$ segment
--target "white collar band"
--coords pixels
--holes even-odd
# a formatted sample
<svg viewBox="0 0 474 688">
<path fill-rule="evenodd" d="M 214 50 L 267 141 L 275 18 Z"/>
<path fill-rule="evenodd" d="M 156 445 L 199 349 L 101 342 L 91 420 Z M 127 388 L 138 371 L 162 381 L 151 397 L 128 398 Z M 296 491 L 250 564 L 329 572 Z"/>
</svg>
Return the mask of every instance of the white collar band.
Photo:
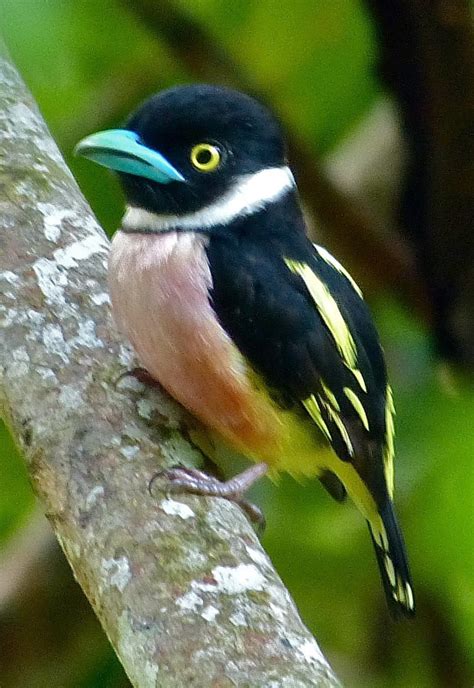
<svg viewBox="0 0 474 688">
<path fill-rule="evenodd" d="M 264 208 L 268 203 L 278 200 L 288 191 L 295 186 L 294 178 L 289 167 L 285 166 L 264 169 L 256 173 L 239 177 L 229 190 L 225 193 L 214 203 L 192 213 L 180 215 L 165 214 L 161 215 L 136 207 L 128 206 L 122 221 L 123 231 L 138 232 L 143 231 L 148 233 L 175 230 L 205 230 L 216 226 L 229 224 L 237 218 L 250 215 Z"/>
</svg>

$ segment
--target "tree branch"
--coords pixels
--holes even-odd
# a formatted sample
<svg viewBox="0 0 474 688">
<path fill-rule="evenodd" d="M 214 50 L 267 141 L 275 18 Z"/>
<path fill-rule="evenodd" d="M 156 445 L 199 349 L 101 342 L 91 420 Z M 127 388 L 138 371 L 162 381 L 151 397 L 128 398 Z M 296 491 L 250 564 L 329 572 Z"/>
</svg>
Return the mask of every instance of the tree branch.
<svg viewBox="0 0 474 688">
<path fill-rule="evenodd" d="M 291 600 L 243 514 L 227 501 L 188 496 L 171 499 L 162 494 L 149 496 L 149 480 L 158 469 L 180 462 L 195 462 L 195 452 L 183 437 L 184 414 L 170 399 L 155 391 L 145 390 L 126 379 L 118 388 L 114 381 L 123 367 L 132 365 L 130 354 L 115 330 L 110 318 L 105 276 L 108 244 L 48 133 L 31 98 L 5 55 L 0 54 L 0 344 L 0 411 L 25 456 L 34 485 L 76 577 L 83 588 L 135 687 L 195 686 L 334 686 L 339 685 L 313 638 L 304 627 Z"/>
</svg>

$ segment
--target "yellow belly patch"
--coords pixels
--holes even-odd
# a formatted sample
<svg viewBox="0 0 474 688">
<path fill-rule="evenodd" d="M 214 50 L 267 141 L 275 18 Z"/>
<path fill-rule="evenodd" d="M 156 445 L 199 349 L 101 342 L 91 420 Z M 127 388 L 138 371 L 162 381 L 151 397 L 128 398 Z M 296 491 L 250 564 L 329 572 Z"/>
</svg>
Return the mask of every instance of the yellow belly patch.
<svg viewBox="0 0 474 688">
<path fill-rule="evenodd" d="M 324 433 L 309 417 L 292 410 L 282 409 L 271 397 L 262 381 L 257 374 L 250 369 L 248 375 L 252 382 L 254 397 L 252 406 L 259 409 L 262 415 L 260 421 L 265 430 L 259 437 L 232 433 L 234 432 L 223 433 L 211 427 L 207 432 L 211 440 L 211 444 L 202 437 L 197 443 L 206 455 L 215 460 L 209 453 L 210 445 L 226 445 L 232 450 L 241 454 L 251 461 L 258 462 L 265 461 L 269 467 L 269 477 L 274 479 L 281 472 L 286 472 L 296 478 L 307 477 L 317 477 L 336 457 Z"/>
</svg>

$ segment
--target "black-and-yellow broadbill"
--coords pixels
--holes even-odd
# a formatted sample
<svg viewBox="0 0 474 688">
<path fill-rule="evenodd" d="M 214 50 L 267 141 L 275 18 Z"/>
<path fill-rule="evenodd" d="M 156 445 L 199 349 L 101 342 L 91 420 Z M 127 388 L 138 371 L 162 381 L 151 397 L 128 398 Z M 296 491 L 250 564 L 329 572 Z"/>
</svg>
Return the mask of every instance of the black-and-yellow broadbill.
<svg viewBox="0 0 474 688">
<path fill-rule="evenodd" d="M 174 469 L 169 476 L 180 488 L 239 501 L 245 489 L 260 476 L 285 471 L 297 477 L 318 477 L 335 499 L 342 500 L 347 492 L 368 522 L 388 604 L 394 616 L 414 614 L 414 597 L 403 540 L 393 508 L 394 409 L 382 349 L 370 314 L 360 290 L 348 273 L 326 249 L 309 241 L 293 175 L 288 165 L 283 135 L 276 119 L 259 102 L 237 91 L 208 85 L 189 85 L 166 90 L 149 99 L 131 116 L 124 128 L 100 132 L 85 138 L 76 152 L 118 172 L 128 203 L 120 230 L 114 236 L 108 269 L 114 317 L 134 346 L 145 370 L 207 427 L 209 436 L 237 450 L 254 462 L 248 470 L 225 483 L 188 469 Z"/>
</svg>

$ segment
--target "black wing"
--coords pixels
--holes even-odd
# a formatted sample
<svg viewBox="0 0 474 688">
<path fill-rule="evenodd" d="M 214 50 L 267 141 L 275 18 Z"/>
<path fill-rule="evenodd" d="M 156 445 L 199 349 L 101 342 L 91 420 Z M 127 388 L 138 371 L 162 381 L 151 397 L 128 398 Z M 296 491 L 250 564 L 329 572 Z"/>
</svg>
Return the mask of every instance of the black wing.
<svg viewBox="0 0 474 688">
<path fill-rule="evenodd" d="M 384 358 L 370 313 L 357 287 L 340 265 L 323 249 L 316 248 L 303 236 L 289 240 L 254 237 L 237 233 L 233 236 L 211 237 L 207 250 L 213 280 L 212 303 L 219 320 L 248 361 L 263 377 L 275 396 L 282 405 L 303 407 L 320 426 L 327 429 L 328 438 L 341 460 L 353 462 L 360 475 L 375 494 L 386 495 L 382 455 L 387 460 L 387 382 Z"/>
</svg>

